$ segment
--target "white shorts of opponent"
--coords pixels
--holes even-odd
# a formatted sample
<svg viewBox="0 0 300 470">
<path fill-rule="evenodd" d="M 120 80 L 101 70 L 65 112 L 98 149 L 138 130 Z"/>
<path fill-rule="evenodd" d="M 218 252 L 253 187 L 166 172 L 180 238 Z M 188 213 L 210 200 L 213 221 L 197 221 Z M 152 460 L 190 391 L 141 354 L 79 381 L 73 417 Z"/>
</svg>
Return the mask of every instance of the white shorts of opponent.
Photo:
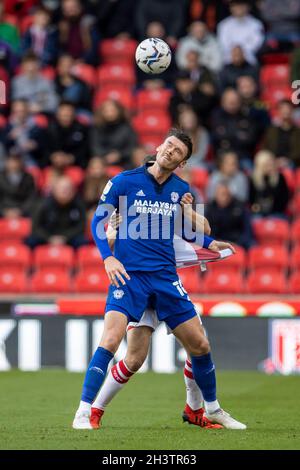
<svg viewBox="0 0 300 470">
<path fill-rule="evenodd" d="M 155 310 L 149 308 L 145 310 L 145 311 L 139 322 L 129 322 L 127 326 L 127 331 L 131 330 L 130 329 L 144 326 L 149 327 L 155 331 L 159 325 L 160 323 L 164 323 L 165 322 L 160 322 L 158 318 Z M 197 315 L 201 325 L 202 323 L 199 308 L 195 305 L 194 306 Z M 167 333 L 168 334 L 172 334 L 172 330 L 166 325 Z"/>
</svg>

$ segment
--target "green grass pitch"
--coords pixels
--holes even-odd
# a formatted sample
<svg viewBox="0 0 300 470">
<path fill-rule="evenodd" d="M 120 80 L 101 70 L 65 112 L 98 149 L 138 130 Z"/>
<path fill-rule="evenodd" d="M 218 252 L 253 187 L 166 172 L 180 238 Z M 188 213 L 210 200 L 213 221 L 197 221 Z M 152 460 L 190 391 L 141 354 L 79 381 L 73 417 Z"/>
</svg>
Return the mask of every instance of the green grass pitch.
<svg viewBox="0 0 300 470">
<path fill-rule="evenodd" d="M 0 400 L 1 406 L 0 449 L 98 449 L 112 450 L 123 449 L 166 450 L 223 449 L 300 449 L 299 396 L 300 377 L 267 376 L 256 372 L 218 372 L 218 383 L 219 397 L 224 408 L 231 412 L 233 416 L 248 424 L 247 431 L 207 430 L 182 423 L 181 414 L 185 400 L 185 392 L 182 374 L 164 375 L 149 373 L 136 375 L 114 400 L 105 413 L 102 429 L 95 431 L 74 431 L 70 426 L 78 403 L 83 378 L 83 374 L 73 374 L 60 370 L 44 370 L 36 373 L 28 373 L 13 371 L 0 374 Z"/>
</svg>

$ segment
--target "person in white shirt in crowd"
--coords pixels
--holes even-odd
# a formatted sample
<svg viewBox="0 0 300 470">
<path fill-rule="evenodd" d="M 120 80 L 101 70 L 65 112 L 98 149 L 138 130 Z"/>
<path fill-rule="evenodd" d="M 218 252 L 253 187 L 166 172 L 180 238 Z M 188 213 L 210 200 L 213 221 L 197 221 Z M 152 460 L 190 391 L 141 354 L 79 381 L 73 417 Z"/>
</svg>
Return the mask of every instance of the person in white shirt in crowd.
<svg viewBox="0 0 300 470">
<path fill-rule="evenodd" d="M 219 72 L 222 67 L 222 62 L 221 51 L 216 37 L 208 31 L 207 27 L 202 21 L 196 21 L 190 24 L 188 31 L 188 35 L 179 40 L 176 52 L 176 62 L 178 67 L 182 69 L 186 69 L 186 54 L 191 50 L 197 51 L 201 57 L 201 63 L 213 72 Z"/>
<path fill-rule="evenodd" d="M 241 202 L 245 202 L 248 200 L 249 190 L 249 186 L 248 179 L 244 173 L 239 169 L 238 156 L 234 151 L 231 150 L 222 152 L 218 159 L 218 168 L 211 175 L 207 188 L 207 201 L 213 201 L 218 183 L 225 182 L 234 197 Z"/>
<path fill-rule="evenodd" d="M 243 49 L 246 61 L 251 64 L 257 64 L 256 54 L 264 42 L 264 27 L 262 22 L 250 14 L 250 8 L 249 1 L 245 0 L 230 0 L 230 11 L 231 15 L 220 22 L 217 28 L 217 35 L 220 45 L 224 62 L 227 64 L 231 62 L 231 51 L 234 46 L 239 46 Z"/>
</svg>

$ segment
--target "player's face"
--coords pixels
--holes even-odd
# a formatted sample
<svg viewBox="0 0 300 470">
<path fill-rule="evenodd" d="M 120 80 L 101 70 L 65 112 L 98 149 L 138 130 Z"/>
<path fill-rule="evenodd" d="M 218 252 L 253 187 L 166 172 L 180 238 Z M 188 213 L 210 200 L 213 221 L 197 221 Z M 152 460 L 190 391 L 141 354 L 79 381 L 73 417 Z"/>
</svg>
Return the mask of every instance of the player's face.
<svg viewBox="0 0 300 470">
<path fill-rule="evenodd" d="M 156 161 L 162 169 L 172 171 L 178 167 L 182 167 L 186 164 L 187 148 L 185 144 L 180 140 L 174 136 L 169 136 L 157 149 L 157 154 Z"/>
</svg>

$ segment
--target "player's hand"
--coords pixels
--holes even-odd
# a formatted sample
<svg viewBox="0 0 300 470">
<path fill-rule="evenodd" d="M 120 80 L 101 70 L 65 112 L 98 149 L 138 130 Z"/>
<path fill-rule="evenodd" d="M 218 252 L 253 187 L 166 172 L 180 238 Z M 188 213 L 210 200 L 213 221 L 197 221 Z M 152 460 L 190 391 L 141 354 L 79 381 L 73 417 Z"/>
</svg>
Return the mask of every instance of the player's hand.
<svg viewBox="0 0 300 470">
<path fill-rule="evenodd" d="M 226 242 L 214 240 L 215 241 L 212 241 L 208 248 L 210 250 L 216 252 L 218 252 L 224 249 L 231 249 L 233 253 L 236 253 L 236 251 L 232 244 Z"/>
<path fill-rule="evenodd" d="M 119 281 L 123 285 L 127 284 L 126 283 L 124 279 L 130 280 L 130 277 L 126 271 L 122 263 L 113 256 L 110 256 L 105 259 L 104 263 L 106 272 L 111 283 L 113 285 L 119 288 Z"/>
<path fill-rule="evenodd" d="M 191 193 L 185 193 L 182 197 L 180 203 L 182 206 L 185 205 L 189 205 L 193 203 L 193 197 Z"/>
</svg>

